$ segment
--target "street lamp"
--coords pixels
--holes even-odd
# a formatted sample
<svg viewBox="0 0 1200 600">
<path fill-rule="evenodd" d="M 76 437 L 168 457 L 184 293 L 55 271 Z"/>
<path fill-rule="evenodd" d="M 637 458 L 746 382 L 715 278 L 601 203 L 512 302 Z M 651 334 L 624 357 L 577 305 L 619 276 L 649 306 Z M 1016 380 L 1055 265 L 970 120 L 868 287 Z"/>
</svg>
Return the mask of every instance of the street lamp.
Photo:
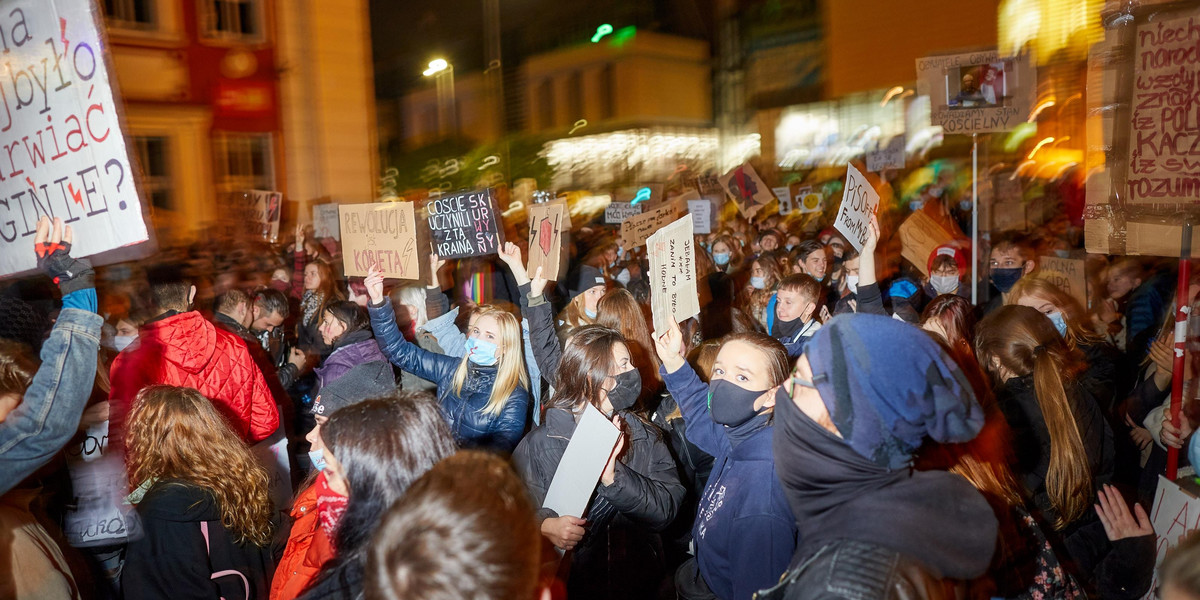
<svg viewBox="0 0 1200 600">
<path fill-rule="evenodd" d="M 427 69 L 422 72 L 424 77 L 434 77 L 437 93 L 439 130 L 439 135 L 444 138 L 453 135 L 457 135 L 457 115 L 453 71 L 453 66 L 444 59 L 438 58 L 430 61 Z"/>
</svg>

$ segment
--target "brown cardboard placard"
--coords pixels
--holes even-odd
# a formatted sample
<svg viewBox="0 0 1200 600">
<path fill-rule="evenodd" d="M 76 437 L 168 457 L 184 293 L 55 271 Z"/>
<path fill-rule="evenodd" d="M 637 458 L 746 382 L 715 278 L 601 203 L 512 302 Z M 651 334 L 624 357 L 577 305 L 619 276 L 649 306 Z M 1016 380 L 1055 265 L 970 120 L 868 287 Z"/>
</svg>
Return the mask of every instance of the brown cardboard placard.
<svg viewBox="0 0 1200 600">
<path fill-rule="evenodd" d="M 338 206 L 344 270 L 346 276 L 366 276 L 371 266 L 378 265 L 386 278 L 420 280 L 420 254 L 417 250 L 417 236 L 414 205 L 410 201 L 360 204 L 342 204 Z"/>
</svg>

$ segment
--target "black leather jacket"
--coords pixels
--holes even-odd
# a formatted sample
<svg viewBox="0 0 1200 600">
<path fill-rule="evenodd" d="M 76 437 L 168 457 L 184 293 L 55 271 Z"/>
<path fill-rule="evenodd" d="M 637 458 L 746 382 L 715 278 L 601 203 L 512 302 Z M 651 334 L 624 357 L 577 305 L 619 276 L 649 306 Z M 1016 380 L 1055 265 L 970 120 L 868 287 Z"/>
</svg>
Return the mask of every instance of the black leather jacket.
<svg viewBox="0 0 1200 600">
<path fill-rule="evenodd" d="M 827 545 L 798 566 L 785 573 L 777 586 L 755 593 L 754 600 L 947 600 L 961 598 L 965 593 L 965 586 L 957 581 L 936 579 L 917 563 L 892 550 L 875 545 L 856 541 L 844 540 Z"/>
</svg>

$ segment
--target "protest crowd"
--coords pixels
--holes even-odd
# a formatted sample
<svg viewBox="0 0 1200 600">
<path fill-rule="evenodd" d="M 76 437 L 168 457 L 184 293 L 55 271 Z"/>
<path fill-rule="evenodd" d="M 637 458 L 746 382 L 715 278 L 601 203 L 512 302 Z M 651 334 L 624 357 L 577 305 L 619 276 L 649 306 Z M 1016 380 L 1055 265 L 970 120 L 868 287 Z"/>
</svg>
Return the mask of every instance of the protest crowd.
<svg viewBox="0 0 1200 600">
<path fill-rule="evenodd" d="M 0 292 L 0 549 L 0 596 L 7 598 L 497 598 L 1093 598 L 1199 597 L 1200 537 L 1183 538 L 1155 571 L 1159 544 L 1148 512 L 1170 453 L 1185 470 L 1200 454 L 1191 434 L 1200 417 L 1194 362 L 1174 360 L 1176 264 L 1165 259 L 1084 255 L 1078 224 L 1062 213 L 1030 233 L 994 233 L 977 279 L 968 236 L 926 248 L 923 262 L 896 229 L 913 216 L 954 225 L 958 203 L 930 193 L 923 205 L 882 206 L 863 221 L 857 244 L 818 216 L 729 202 L 714 205 L 707 233 L 695 233 L 687 210 L 641 239 L 594 216 L 554 230 L 552 246 L 529 238 L 549 232 L 483 212 L 491 248 L 454 261 L 420 251 L 420 275 L 391 278 L 377 260 L 352 277 L 341 243 L 294 222 L 277 243 L 220 234 L 184 247 L 162 247 L 151 258 L 96 267 L 72 255 L 73 230 L 44 217 L 29 248 L 45 276 L 18 279 Z M 1043 263 L 1056 259 L 1084 262 L 1083 303 Z M 1184 363 L 1184 401 L 1177 421 L 1169 411 L 1173 374 Z M 663 299 L 666 270 L 693 283 L 668 302 Z M 1191 279 L 1185 306 L 1198 298 L 1200 279 Z M 529 271 L 535 248 L 547 259 Z"/>
</svg>

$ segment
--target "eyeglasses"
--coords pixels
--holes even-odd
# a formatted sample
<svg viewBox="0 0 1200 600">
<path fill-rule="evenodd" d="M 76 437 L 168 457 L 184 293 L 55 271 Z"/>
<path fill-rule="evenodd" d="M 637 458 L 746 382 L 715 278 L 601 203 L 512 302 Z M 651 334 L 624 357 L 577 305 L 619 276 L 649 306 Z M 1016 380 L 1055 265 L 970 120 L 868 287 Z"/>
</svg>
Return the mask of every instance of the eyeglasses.
<svg viewBox="0 0 1200 600">
<path fill-rule="evenodd" d="M 797 390 L 797 386 L 812 389 L 816 389 L 815 385 L 812 381 L 799 376 L 796 371 L 793 371 L 790 378 L 790 382 L 791 386 L 788 392 L 790 396 L 794 396 Z"/>
</svg>

